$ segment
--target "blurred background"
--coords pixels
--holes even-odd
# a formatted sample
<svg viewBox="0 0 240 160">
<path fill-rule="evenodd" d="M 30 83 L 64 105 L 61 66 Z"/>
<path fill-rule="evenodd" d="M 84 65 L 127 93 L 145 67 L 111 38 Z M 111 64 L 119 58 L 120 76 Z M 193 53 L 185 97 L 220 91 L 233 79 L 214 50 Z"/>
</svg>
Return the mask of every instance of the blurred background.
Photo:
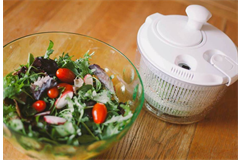
<svg viewBox="0 0 240 160">
<path fill-rule="evenodd" d="M 191 4 L 199 4 L 204 6 L 210 10 L 212 17 L 208 22 L 227 34 L 237 46 L 238 42 L 238 0 L 16 0 L 3 0 L 3 45 L 17 38 L 33 33 L 51 31 L 62 31 L 79 33 L 91 36 L 101 40 L 115 47 L 125 54 L 130 60 L 134 62 L 137 45 L 136 44 L 136 38 L 139 27 L 143 24 L 148 15 L 158 12 L 165 15 L 174 14 L 186 15 L 185 8 Z M 157 119 L 149 115 L 143 110 L 132 128 L 124 138 L 109 151 L 97 158 L 102 159 L 168 159 L 237 159 L 237 122 L 238 118 L 237 111 L 237 82 L 229 88 L 225 98 L 204 121 L 199 123 L 185 126 L 168 124 Z M 27 159 L 27 157 L 15 149 L 4 139 L 4 159 Z M 152 131 L 151 136 L 144 131 L 150 128 Z"/>
<path fill-rule="evenodd" d="M 204 6 L 210 10 L 213 15 L 209 22 L 221 30 L 223 30 L 234 42 L 237 46 L 237 26 L 238 0 L 232 0 L 162 0 L 103 0 L 48 0 L 20 0 L 16 1 L 12 0 L 4 0 L 4 32 L 3 43 L 5 44 L 19 37 L 38 32 L 53 31 L 63 31 L 80 33 L 97 38 L 114 46 L 125 54 L 129 55 L 131 60 L 133 59 L 136 47 L 136 37 L 138 29 L 144 22 L 146 17 L 151 14 L 158 12 L 164 14 L 178 14 L 185 15 L 185 8 L 191 4 L 199 4 Z"/>
</svg>

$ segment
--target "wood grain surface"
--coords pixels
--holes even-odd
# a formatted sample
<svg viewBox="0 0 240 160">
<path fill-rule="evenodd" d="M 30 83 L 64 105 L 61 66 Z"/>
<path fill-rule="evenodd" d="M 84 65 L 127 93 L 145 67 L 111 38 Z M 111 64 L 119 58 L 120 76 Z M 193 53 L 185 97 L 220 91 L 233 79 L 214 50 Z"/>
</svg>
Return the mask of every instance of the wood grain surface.
<svg viewBox="0 0 240 160">
<path fill-rule="evenodd" d="M 170 0 L 144 0 L 120 1 L 108 0 L 104 1 L 90 0 L 56 0 L 52 1 L 48 0 L 20 0 L 16 1 L 12 0 L 4 0 L 3 13 L 3 43 L 5 44 L 19 37 L 38 32 L 49 31 L 63 31 L 80 33 L 97 38 L 110 44 L 121 51 L 134 62 L 136 49 L 136 39 L 137 31 L 148 15 L 157 12 L 164 14 L 180 14 L 185 15 L 185 8 L 190 4 L 200 4 L 205 6 L 211 11 L 213 15 L 209 22 L 224 32 L 238 45 L 238 13 L 237 0 Z M 98 159 L 238 159 L 238 101 L 237 97 L 238 93 L 238 84 L 236 83 L 229 87 L 225 95 L 206 118 L 198 123 L 187 125 L 177 125 L 166 123 L 152 116 L 143 110 L 130 130 L 125 137 L 110 150 L 95 158 Z M 30 159 L 25 155 L 16 150 L 7 140 L 3 139 L 4 145 L 3 159 L 8 160 L 21 160 Z"/>
</svg>

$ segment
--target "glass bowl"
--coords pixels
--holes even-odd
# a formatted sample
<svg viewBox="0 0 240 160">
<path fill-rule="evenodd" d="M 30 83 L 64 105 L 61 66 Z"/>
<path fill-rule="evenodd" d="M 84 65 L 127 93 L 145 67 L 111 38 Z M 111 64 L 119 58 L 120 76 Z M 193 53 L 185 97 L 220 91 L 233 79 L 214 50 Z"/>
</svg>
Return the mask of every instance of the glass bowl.
<svg viewBox="0 0 240 160">
<path fill-rule="evenodd" d="M 27 62 L 28 54 L 31 53 L 35 56 L 43 56 L 51 39 L 54 43 L 54 52 L 51 56 L 52 58 L 57 57 L 64 52 L 74 56 L 73 60 L 83 56 L 87 51 L 95 53 L 90 60 L 90 64 L 98 64 L 103 68 L 104 68 L 108 75 L 114 75 L 112 80 L 114 84 L 117 96 L 118 96 L 120 101 L 124 102 L 130 99 L 131 105 L 131 109 L 133 112 L 132 120 L 123 128 L 121 132 L 106 139 L 87 144 L 77 146 L 61 144 L 55 145 L 45 142 L 38 141 L 38 140 L 19 133 L 8 127 L 7 125 L 3 124 L 4 137 L 12 143 L 12 145 L 24 153 L 31 157 L 42 159 L 88 159 L 97 155 L 108 149 L 117 142 L 125 135 L 136 119 L 142 108 L 144 101 L 144 94 L 142 81 L 138 72 L 132 62 L 122 53 L 113 47 L 106 43 L 91 37 L 74 33 L 58 32 L 47 32 L 43 33 L 38 33 L 19 38 L 5 45 L 3 49 L 3 76 L 18 68 L 20 64 L 26 64 Z"/>
</svg>

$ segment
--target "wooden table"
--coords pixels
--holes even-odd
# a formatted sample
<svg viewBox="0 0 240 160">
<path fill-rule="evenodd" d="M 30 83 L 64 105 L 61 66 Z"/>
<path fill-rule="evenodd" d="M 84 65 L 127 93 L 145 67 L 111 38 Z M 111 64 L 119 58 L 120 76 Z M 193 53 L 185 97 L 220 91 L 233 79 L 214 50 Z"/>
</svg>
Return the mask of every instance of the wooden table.
<svg viewBox="0 0 240 160">
<path fill-rule="evenodd" d="M 7 0 L 4 3 L 4 16 L 3 14 L 4 30 L 3 43 L 5 44 L 17 38 L 28 34 L 45 31 L 63 31 L 74 32 L 88 35 L 97 38 L 114 46 L 124 53 L 130 60 L 134 61 L 135 57 L 137 31 L 148 15 L 157 12 L 164 14 L 180 14 L 185 15 L 185 8 L 190 4 L 200 4 L 205 6 L 212 12 L 213 16 L 209 22 L 227 34 L 234 42 L 237 46 L 238 34 L 237 6 L 238 2 L 233 0 L 229 1 L 200 0 L 198 1 L 183 0 L 171 1 L 149 1 L 145 0 L 123 1 L 118 1 L 110 0 L 106 1 L 86 0 L 77 0 L 73 1 L 61 0 L 50 1 L 44 0 L 39 1 L 33 0 L 29 1 L 21 0 L 17 1 Z M 238 139 L 238 125 L 237 82 L 229 87 L 227 93 L 209 115 L 202 121 L 198 123 L 189 125 L 175 125 L 163 122 L 142 110 L 139 116 L 133 126 L 125 137 L 109 151 L 96 158 L 101 159 L 237 159 Z M 30 159 L 15 149 L 9 142 L 4 139 L 4 151 L 3 158 L 7 160 Z"/>
</svg>

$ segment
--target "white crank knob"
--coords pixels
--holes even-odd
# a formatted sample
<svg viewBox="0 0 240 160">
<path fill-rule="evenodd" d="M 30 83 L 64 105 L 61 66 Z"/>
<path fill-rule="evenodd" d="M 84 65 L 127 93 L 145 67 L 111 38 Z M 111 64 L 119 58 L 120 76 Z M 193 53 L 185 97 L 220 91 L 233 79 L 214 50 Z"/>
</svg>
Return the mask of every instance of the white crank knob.
<svg viewBox="0 0 240 160">
<path fill-rule="evenodd" d="M 212 15 L 209 10 L 208 10 L 204 7 L 200 5 L 191 5 L 186 8 L 186 12 L 188 17 L 188 21 L 187 26 L 188 27 L 192 29 L 201 30 L 203 24 L 207 22 L 211 17 Z"/>
</svg>

